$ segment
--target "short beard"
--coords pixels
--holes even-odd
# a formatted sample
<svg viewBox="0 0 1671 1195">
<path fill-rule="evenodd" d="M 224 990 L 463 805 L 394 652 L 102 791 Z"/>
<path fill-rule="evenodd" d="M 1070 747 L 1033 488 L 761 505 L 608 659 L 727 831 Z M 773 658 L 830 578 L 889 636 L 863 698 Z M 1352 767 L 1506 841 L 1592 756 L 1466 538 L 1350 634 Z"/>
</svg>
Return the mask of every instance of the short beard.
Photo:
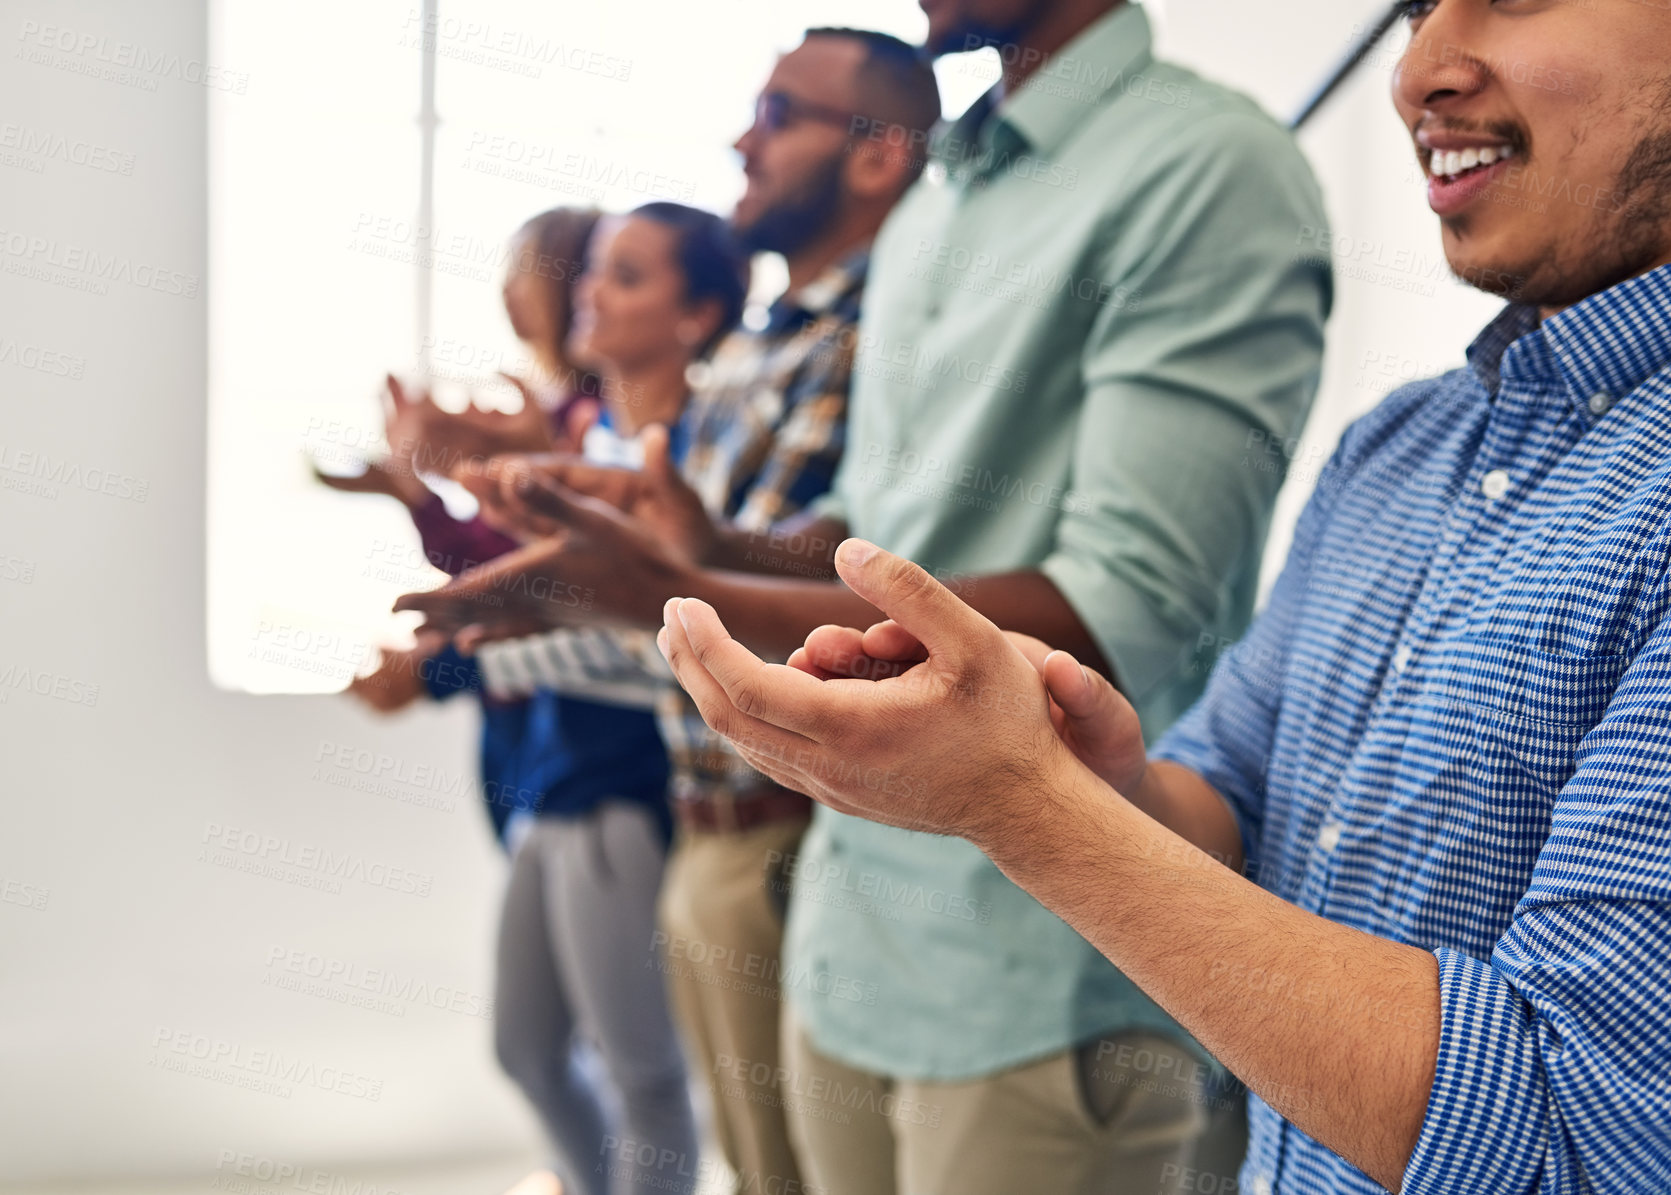
<svg viewBox="0 0 1671 1195">
<path fill-rule="evenodd" d="M 1671 252 L 1671 128 L 1659 127 L 1646 132 L 1625 161 L 1613 189 L 1616 201 L 1609 227 L 1595 227 L 1592 244 L 1555 247 L 1539 261 L 1516 273 L 1485 271 L 1476 279 L 1472 270 L 1458 271 L 1459 278 L 1478 288 L 1513 301 L 1549 309 L 1568 307 L 1651 269 Z M 1671 84 L 1664 84 L 1656 111 L 1664 112 L 1671 103 Z M 1537 276 L 1547 271 L 1552 277 Z"/>
<path fill-rule="evenodd" d="M 966 25 L 948 30 L 940 37 L 926 41 L 922 49 L 929 58 L 937 59 L 948 55 L 972 52 L 986 48 L 998 49 L 1001 54 L 1005 47 L 1013 47 L 1017 44 L 1022 32 L 1021 28 L 1000 28 L 975 25 Z"/>
<path fill-rule="evenodd" d="M 807 181 L 800 194 L 780 202 L 764 211 L 751 225 L 734 229 L 741 244 L 749 252 L 771 252 L 788 256 L 805 247 L 829 229 L 840 210 L 842 195 L 841 178 L 845 155 L 844 151 L 831 157 Z"/>
</svg>

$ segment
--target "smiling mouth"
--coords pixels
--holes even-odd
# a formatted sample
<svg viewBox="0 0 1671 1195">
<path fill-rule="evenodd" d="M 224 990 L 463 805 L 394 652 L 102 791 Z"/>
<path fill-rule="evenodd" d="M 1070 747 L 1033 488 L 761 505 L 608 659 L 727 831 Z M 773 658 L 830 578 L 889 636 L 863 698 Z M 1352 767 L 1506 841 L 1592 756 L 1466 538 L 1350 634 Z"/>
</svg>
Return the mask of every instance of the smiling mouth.
<svg viewBox="0 0 1671 1195">
<path fill-rule="evenodd" d="M 1431 179 L 1447 184 L 1452 183 L 1489 168 L 1498 163 L 1513 158 L 1517 152 L 1512 145 L 1505 144 L 1475 148 L 1471 147 L 1460 151 L 1452 150 L 1434 150 L 1429 154 L 1428 173 Z"/>
</svg>

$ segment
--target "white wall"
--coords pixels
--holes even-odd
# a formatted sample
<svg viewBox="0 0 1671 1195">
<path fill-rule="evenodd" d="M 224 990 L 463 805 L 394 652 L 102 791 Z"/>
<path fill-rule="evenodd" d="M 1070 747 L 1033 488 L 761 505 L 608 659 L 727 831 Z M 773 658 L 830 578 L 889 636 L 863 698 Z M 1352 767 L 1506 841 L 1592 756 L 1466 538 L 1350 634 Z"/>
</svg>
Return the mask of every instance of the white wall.
<svg viewBox="0 0 1671 1195">
<path fill-rule="evenodd" d="M 191 299 L 116 281 L 101 295 L 18 275 L 20 236 L 204 278 L 205 92 L 178 77 L 157 77 L 155 89 L 85 76 L 98 50 L 57 55 L 47 64 L 17 58 L 29 21 L 189 60 L 204 55 L 203 0 L 0 0 L 0 124 L 132 155 L 129 176 L 46 157 L 41 173 L 6 157 L 0 164 L 0 450 L 0 1060 L 0 1180 L 125 1170 L 211 1170 L 224 1149 L 310 1164 L 348 1157 L 437 1154 L 528 1141 L 529 1122 L 491 1065 L 487 1019 L 395 999 L 402 1016 L 275 988 L 274 950 L 294 950 L 345 966 L 391 968 L 403 981 L 463 989 L 466 1004 L 485 994 L 498 867 L 477 807 L 456 793 L 449 811 L 331 785 L 353 773 L 318 761 L 336 743 L 386 756 L 399 768 L 469 769 L 470 717 L 460 707 L 378 724 L 336 699 L 228 696 L 206 681 L 203 629 L 205 294 Z M 1305 139 L 1327 190 L 1338 231 L 1368 255 L 1340 286 L 1325 388 L 1283 506 L 1289 519 L 1342 423 L 1390 388 L 1379 363 L 1416 373 L 1451 365 L 1494 304 L 1428 276 L 1438 241 L 1376 64 Z M 1163 45 L 1173 56 L 1245 86 L 1282 114 L 1288 112 L 1379 0 L 1307 0 L 1258 7 L 1235 0 L 1166 0 Z M 210 823 L 287 841 L 292 855 L 323 849 L 433 877 L 427 898 L 346 880 L 339 895 L 231 870 L 199 858 Z M 157 1035 L 174 1031 L 221 1043 L 249 1065 L 258 1050 L 382 1083 L 376 1102 L 293 1082 L 287 1099 L 164 1069 Z M 23 367 L 44 349 L 65 355 L 78 378 Z M 40 457 L 79 473 L 38 494 Z M 277 177 L 274 186 L 328 185 L 329 180 Z M 399 790 L 407 798 L 437 793 L 420 780 Z M 118 495 L 96 492 L 106 473 Z"/>
<path fill-rule="evenodd" d="M 52 496 L 18 492 L 33 466 L 0 474 L 0 577 L 32 575 L 0 584 L 0 869 L 0 917 L 0 1180 L 121 1170 L 210 1171 L 224 1149 L 310 1163 L 355 1155 L 476 1151 L 527 1139 L 529 1122 L 492 1063 L 487 1019 L 403 1001 L 399 1017 L 271 986 L 270 953 L 277 947 L 485 995 L 498 868 L 479 807 L 455 795 L 449 812 L 328 784 L 353 772 L 316 763 L 324 745 L 339 743 L 458 774 L 470 770 L 470 712 L 462 706 L 378 724 L 340 699 L 252 698 L 215 691 L 206 678 L 204 636 L 205 318 L 213 296 L 185 297 L 113 281 L 104 295 L 0 272 L 0 467 L 32 452 L 74 469 L 117 473 L 116 494 L 146 489 L 143 501 L 86 491 L 67 477 Z M 158 77 L 155 90 L 85 76 L 61 65 L 96 67 L 95 50 L 41 64 L 14 58 L 27 21 L 191 61 L 204 57 L 203 0 L 29 2 L 0 2 L 0 122 L 131 156 L 129 176 L 47 158 L 42 174 L 0 160 L 0 267 L 16 268 L 18 235 L 203 279 L 205 270 L 205 89 L 176 77 Z M 199 861 L 207 824 L 250 829 L 279 840 L 433 876 L 428 898 L 348 880 L 336 895 Z M 160 1069 L 159 1030 L 195 1034 L 245 1052 L 267 1050 L 383 1084 L 376 1101 L 293 1083 L 288 1099 Z M 83 360 L 81 378 L 58 377 L 12 364 L 9 341 Z M 95 705 L 9 687 L 13 665 L 32 670 L 31 683 L 98 686 Z M 307 178 L 275 178 L 275 186 L 318 185 Z M 436 796 L 420 782 L 404 794 Z"/>
</svg>

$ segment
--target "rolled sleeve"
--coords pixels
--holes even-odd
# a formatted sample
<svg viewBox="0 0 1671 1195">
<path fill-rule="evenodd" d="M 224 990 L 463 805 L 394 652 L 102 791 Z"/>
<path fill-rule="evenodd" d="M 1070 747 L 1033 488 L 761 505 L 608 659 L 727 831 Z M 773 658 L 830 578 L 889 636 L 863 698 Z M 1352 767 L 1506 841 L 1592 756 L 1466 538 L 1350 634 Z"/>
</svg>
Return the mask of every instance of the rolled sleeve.
<svg viewBox="0 0 1671 1195">
<path fill-rule="evenodd" d="M 1244 638 L 1219 655 L 1202 697 L 1150 748 L 1150 757 L 1180 764 L 1198 774 L 1226 800 L 1241 832 L 1245 873 L 1257 879 L 1268 776 L 1297 621 L 1309 587 L 1316 546 L 1326 530 L 1332 500 L 1344 474 L 1339 451 L 1328 464 L 1298 520 L 1291 549 L 1266 606 Z"/>
<path fill-rule="evenodd" d="M 1159 168 L 1152 183 L 1165 200 L 1149 207 L 1155 226 L 1110 231 L 1101 272 L 1119 298 L 1099 313 L 1081 356 L 1086 389 L 1071 477 L 1053 552 L 1040 566 L 1074 608 L 1118 672 L 1141 713 L 1148 697 L 1174 683 L 1197 644 L 1238 633 L 1245 624 L 1269 518 L 1283 475 L 1263 446 L 1299 434 L 1318 383 L 1331 282 L 1327 263 L 1299 243 L 1324 222 L 1319 198 L 1305 166 L 1287 135 L 1262 119 L 1232 115 L 1201 123 Z"/>
<path fill-rule="evenodd" d="M 1421 1134 L 1404 1177 L 1403 1191 L 1421 1195 L 1478 1191 L 1500 1195 L 1671 1191 L 1671 905 L 1671 736 L 1662 714 L 1671 694 L 1671 626 L 1668 621 L 1626 671 L 1601 721 L 1584 737 L 1573 776 L 1556 797 L 1550 831 L 1513 920 L 1487 962 L 1446 949 L 1438 949 L 1442 1025 L 1436 1072 Z"/>
</svg>

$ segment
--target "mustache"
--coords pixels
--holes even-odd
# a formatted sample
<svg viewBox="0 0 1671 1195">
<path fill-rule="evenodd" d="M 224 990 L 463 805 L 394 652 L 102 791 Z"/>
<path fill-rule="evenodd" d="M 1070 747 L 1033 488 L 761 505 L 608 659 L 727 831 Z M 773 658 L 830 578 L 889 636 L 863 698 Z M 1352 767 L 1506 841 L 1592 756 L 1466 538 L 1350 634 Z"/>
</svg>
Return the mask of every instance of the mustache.
<svg viewBox="0 0 1671 1195">
<path fill-rule="evenodd" d="M 1454 118 L 1429 116 L 1422 119 L 1413 130 L 1413 135 L 1424 132 L 1447 133 L 1468 136 L 1487 136 L 1501 141 L 1512 147 L 1517 154 L 1524 156 L 1529 150 L 1530 137 L 1521 126 L 1509 121 L 1471 121 Z"/>
</svg>

